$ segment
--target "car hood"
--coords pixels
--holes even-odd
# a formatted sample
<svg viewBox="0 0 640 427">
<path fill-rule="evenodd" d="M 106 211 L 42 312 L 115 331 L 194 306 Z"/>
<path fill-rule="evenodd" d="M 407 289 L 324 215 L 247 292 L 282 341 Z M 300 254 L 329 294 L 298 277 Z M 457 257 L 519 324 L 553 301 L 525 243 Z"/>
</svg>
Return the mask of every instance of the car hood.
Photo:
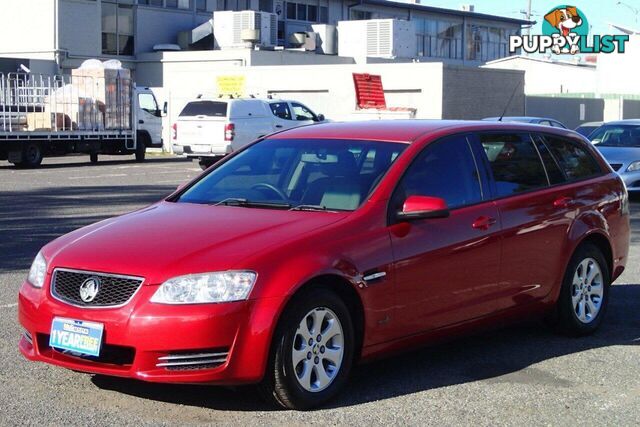
<svg viewBox="0 0 640 427">
<path fill-rule="evenodd" d="M 43 251 L 50 268 L 61 267 L 100 272 L 123 274 L 145 277 L 146 284 L 158 284 L 171 277 L 198 272 L 250 268 L 242 265 L 243 260 L 277 245 L 296 239 L 304 238 L 305 234 L 344 219 L 349 213 L 289 211 L 223 206 L 215 206 L 181 203 L 162 202 L 148 208 L 88 226 L 63 236 L 46 246 Z"/>
<path fill-rule="evenodd" d="M 598 150 L 605 158 L 608 162 L 614 161 L 623 162 L 640 160 L 640 147 L 614 147 L 602 146 L 594 145 Z"/>
</svg>

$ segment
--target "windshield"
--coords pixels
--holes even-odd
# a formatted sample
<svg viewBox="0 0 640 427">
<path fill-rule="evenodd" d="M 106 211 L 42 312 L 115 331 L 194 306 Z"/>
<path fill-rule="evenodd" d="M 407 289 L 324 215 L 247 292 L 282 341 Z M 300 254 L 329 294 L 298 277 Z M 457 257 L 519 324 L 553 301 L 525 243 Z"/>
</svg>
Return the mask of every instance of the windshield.
<svg viewBox="0 0 640 427">
<path fill-rule="evenodd" d="M 640 147 L 640 125 L 604 125 L 592 132 L 589 137 L 593 144 L 597 144 L 599 146 L 622 147 Z"/>
<path fill-rule="evenodd" d="M 348 211 L 355 210 L 366 198 L 407 144 L 401 143 L 318 139 L 300 140 L 282 139 L 268 139 L 251 146 L 212 171 L 178 198 L 178 202 L 243 206 L 248 207 L 312 210 L 333 210 Z"/>
</svg>

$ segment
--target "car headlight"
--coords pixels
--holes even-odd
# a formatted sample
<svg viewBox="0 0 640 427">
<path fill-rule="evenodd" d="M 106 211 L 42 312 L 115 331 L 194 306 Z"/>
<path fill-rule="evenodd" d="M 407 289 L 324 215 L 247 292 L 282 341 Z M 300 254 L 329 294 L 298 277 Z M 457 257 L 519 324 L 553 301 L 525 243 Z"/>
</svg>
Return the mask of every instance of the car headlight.
<svg viewBox="0 0 640 427">
<path fill-rule="evenodd" d="M 631 172 L 640 170 L 640 161 L 635 161 L 631 163 L 626 170 L 627 172 Z"/>
<path fill-rule="evenodd" d="M 152 297 L 150 302 L 168 304 L 191 304 L 227 302 L 243 300 L 247 299 L 257 277 L 256 272 L 246 271 L 228 271 L 224 272 L 217 272 L 196 274 L 181 276 L 170 279 L 163 283 Z"/>
<path fill-rule="evenodd" d="M 38 252 L 33 262 L 29 271 L 27 281 L 32 285 L 37 288 L 42 288 L 44 284 L 47 268 L 46 260 L 45 259 L 41 252 Z"/>
</svg>

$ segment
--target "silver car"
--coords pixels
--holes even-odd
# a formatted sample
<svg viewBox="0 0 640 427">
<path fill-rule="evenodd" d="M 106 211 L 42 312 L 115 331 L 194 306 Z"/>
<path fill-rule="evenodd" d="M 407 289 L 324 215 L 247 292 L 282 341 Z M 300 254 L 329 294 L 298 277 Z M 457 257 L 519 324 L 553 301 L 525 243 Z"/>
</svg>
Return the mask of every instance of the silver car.
<svg viewBox="0 0 640 427">
<path fill-rule="evenodd" d="M 640 193 L 640 120 L 622 120 L 620 121 L 610 122 L 606 123 L 594 131 L 589 135 L 589 139 L 603 155 L 615 171 L 621 176 L 625 183 L 629 192 Z"/>
</svg>

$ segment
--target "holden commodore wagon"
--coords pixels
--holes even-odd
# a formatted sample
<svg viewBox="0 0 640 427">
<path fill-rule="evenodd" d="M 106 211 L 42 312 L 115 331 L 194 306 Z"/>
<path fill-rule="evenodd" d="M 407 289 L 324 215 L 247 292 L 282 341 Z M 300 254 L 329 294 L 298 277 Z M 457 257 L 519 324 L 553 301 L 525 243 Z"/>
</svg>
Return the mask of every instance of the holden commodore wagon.
<svg viewBox="0 0 640 427">
<path fill-rule="evenodd" d="M 19 294 L 19 319 L 24 329 L 18 348 L 26 358 L 84 372 L 166 383 L 257 384 L 266 397 L 281 407 L 303 409 L 318 406 L 337 394 L 355 363 L 489 325 L 531 318 L 546 318 L 567 334 L 592 334 L 604 319 L 611 284 L 623 271 L 627 260 L 630 232 L 628 195 L 620 178 L 584 138 L 569 130 L 514 123 L 435 121 L 381 121 L 314 125 L 273 134 L 235 152 L 168 197 L 144 209 L 71 232 L 44 246 L 35 259 Z"/>
</svg>

